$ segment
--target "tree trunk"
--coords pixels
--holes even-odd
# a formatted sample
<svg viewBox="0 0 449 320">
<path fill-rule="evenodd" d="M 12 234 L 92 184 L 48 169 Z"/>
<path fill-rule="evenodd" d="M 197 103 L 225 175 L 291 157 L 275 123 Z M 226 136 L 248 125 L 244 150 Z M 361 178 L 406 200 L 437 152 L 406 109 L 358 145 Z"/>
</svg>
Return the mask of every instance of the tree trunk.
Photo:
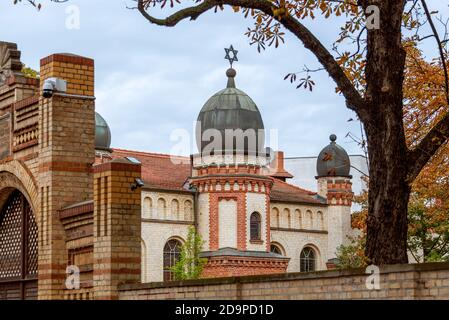
<svg viewBox="0 0 449 320">
<path fill-rule="evenodd" d="M 407 230 L 408 226 L 407 213 L 407 209 L 410 192 L 410 187 L 406 180 L 406 154 L 404 148 L 399 144 L 393 144 L 392 139 L 384 139 L 377 136 L 368 139 L 369 141 L 370 176 L 369 191 L 369 209 L 367 225 L 367 239 L 366 254 L 372 264 L 378 265 L 402 263 L 408 263 L 407 252 Z"/>
<path fill-rule="evenodd" d="M 368 30 L 366 77 L 367 84 L 366 91 L 366 99 L 369 109 L 368 119 L 363 121 L 367 135 L 370 173 L 367 231 L 366 254 L 372 264 L 378 265 L 402 263 L 407 263 L 407 207 L 410 194 L 410 187 L 407 178 L 407 149 L 403 125 L 403 86 L 405 63 L 405 52 L 402 46 L 401 32 L 402 14 L 405 1 L 401 0 L 366 1 L 378 6 L 380 10 L 380 29 Z"/>
</svg>

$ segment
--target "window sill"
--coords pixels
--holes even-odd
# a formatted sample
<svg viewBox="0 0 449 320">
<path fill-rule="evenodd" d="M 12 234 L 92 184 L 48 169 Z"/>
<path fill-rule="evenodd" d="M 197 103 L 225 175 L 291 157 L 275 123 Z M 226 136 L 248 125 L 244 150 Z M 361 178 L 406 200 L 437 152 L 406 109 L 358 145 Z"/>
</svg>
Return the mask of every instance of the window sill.
<svg viewBox="0 0 449 320">
<path fill-rule="evenodd" d="M 264 243 L 263 240 L 250 240 L 250 243 L 253 244 L 263 244 Z"/>
</svg>

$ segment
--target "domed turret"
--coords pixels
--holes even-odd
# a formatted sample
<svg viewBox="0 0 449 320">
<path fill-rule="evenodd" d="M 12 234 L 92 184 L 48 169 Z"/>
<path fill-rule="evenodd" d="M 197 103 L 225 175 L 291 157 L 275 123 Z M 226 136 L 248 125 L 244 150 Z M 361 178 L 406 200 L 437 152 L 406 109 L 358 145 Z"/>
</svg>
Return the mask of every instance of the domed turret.
<svg viewBox="0 0 449 320">
<path fill-rule="evenodd" d="M 199 151 L 203 154 L 207 145 L 212 144 L 216 146 L 214 154 L 221 154 L 225 151 L 231 151 L 237 153 L 253 154 L 262 152 L 265 138 L 264 131 L 264 126 L 261 115 L 254 101 L 244 92 L 236 88 L 235 81 L 236 71 L 231 67 L 226 73 L 228 80 L 227 87 L 213 95 L 205 104 L 201 110 L 197 119 L 196 136 L 197 144 Z M 216 144 L 214 132 L 221 135 L 221 145 Z M 232 150 L 229 149 L 232 141 Z M 240 134 L 236 130 L 241 129 Z"/>
<path fill-rule="evenodd" d="M 332 176 L 349 177 L 350 167 L 350 159 L 346 151 L 340 146 L 334 142 L 338 139 L 334 133 L 330 137 L 330 144 L 323 149 L 320 153 L 317 160 L 317 176 L 320 177 Z"/>
<path fill-rule="evenodd" d="M 111 132 L 109 127 L 107 123 L 104 119 L 99 113 L 95 112 L 95 149 L 98 150 L 103 150 L 108 151 L 110 150 L 111 138 Z"/>
</svg>

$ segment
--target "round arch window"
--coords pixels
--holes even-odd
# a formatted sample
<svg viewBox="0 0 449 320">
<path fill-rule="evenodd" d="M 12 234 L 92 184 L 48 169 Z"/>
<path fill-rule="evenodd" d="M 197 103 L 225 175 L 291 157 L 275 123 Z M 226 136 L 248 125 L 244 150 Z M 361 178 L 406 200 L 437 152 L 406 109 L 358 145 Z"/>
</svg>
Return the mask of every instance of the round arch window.
<svg viewBox="0 0 449 320">
<path fill-rule="evenodd" d="M 314 249 L 310 247 L 306 247 L 301 251 L 300 258 L 300 271 L 303 272 L 308 272 L 315 271 L 316 269 L 316 253 Z"/>
<path fill-rule="evenodd" d="M 261 217 L 259 213 L 257 212 L 253 212 L 250 217 L 250 240 L 261 240 Z"/>
<path fill-rule="evenodd" d="M 283 253 L 281 249 L 278 245 L 272 243 L 270 246 L 270 252 L 281 255 L 283 255 Z"/>
<path fill-rule="evenodd" d="M 165 244 L 163 252 L 163 277 L 164 281 L 170 281 L 175 280 L 173 271 L 170 269 L 179 261 L 181 252 L 181 248 L 182 244 L 179 240 L 171 239 Z"/>
</svg>

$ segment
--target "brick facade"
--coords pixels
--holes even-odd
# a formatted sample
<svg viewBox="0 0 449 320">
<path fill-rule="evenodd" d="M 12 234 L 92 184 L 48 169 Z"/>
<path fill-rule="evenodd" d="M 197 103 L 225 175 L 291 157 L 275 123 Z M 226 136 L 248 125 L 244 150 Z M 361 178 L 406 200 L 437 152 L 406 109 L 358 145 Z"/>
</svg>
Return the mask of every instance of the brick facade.
<svg viewBox="0 0 449 320">
<path fill-rule="evenodd" d="M 236 257 L 223 255 L 219 257 L 213 257 L 209 258 L 208 262 L 202 274 L 203 278 L 227 277 L 234 276 L 260 275 L 269 274 L 278 274 L 285 273 L 288 266 L 288 259 L 263 258 L 247 257 Z"/>
<path fill-rule="evenodd" d="M 140 283 L 141 277 L 141 192 L 139 188 L 132 190 L 131 186 L 141 175 L 141 164 L 134 164 L 124 159 L 116 159 L 109 162 L 94 166 L 94 176 L 95 184 L 93 225 L 94 231 L 94 270 L 93 279 L 95 299 L 113 300 L 118 299 L 117 286 L 122 283 Z"/>
<path fill-rule="evenodd" d="M 307 299 L 318 300 L 331 299 L 335 300 L 350 299 L 449 299 L 449 263 L 429 263 L 427 264 L 386 266 L 380 269 L 380 289 L 369 289 L 366 285 L 368 275 L 363 269 L 326 271 L 307 273 L 290 273 L 286 274 L 206 279 L 167 283 L 151 283 L 136 285 L 124 285 L 120 287 L 120 299 L 125 300 L 188 299 L 206 300 L 210 299 L 225 300 L 246 299 L 265 300 L 278 300 L 285 299 L 302 300 Z"/>
<path fill-rule="evenodd" d="M 37 298 L 42 299 L 117 299 L 117 284 L 139 281 L 141 264 L 140 231 L 141 189 L 131 191 L 130 186 L 141 173 L 140 165 L 125 163 L 117 160 L 94 167 L 95 157 L 94 137 L 95 131 L 94 63 L 92 59 L 69 54 L 54 54 L 42 59 L 40 65 L 40 80 L 26 77 L 21 72 L 20 52 L 15 44 L 0 42 L 1 59 L 6 63 L 0 73 L 0 206 L 2 207 L 14 190 L 20 191 L 28 202 L 35 216 L 38 232 L 38 261 Z M 67 81 L 67 92 L 55 92 L 49 99 L 41 96 L 42 83 L 51 76 Z M 80 272 L 80 289 L 68 290 L 66 286 L 66 268 L 72 265 L 77 266 Z M 109 182 L 100 184 L 94 182 L 94 171 L 98 179 Z M 96 220 L 98 216 L 107 217 L 103 220 Z"/>
</svg>

